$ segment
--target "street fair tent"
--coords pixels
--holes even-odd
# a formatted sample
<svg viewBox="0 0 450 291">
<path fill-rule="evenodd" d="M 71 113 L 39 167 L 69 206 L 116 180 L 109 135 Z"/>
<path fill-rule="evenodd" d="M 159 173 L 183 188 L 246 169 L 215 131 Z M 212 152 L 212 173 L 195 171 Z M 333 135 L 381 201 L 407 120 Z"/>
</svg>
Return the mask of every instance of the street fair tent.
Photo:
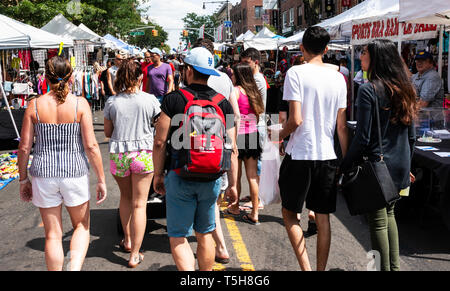
<svg viewBox="0 0 450 291">
<path fill-rule="evenodd" d="M 263 29 L 256 34 L 253 38 L 253 39 L 268 38 L 273 38 L 277 35 L 271 31 L 266 27 L 263 28 Z"/>
<path fill-rule="evenodd" d="M 6 16 L 0 14 L 0 25 L 1 29 L 0 38 L 0 49 L 8 49 L 31 48 L 59 48 L 60 44 L 64 42 L 64 47 L 69 47 L 73 46 L 73 40 L 65 38 L 34 27 L 20 22 Z"/>
<path fill-rule="evenodd" d="M 130 51 L 131 47 L 126 43 L 122 41 L 121 40 L 116 38 L 110 34 L 108 34 L 103 37 L 103 38 L 108 41 L 112 42 L 118 49 Z"/>
<path fill-rule="evenodd" d="M 88 41 L 95 44 L 102 44 L 102 38 L 95 34 L 92 34 L 75 25 L 68 20 L 61 14 L 59 14 L 53 18 L 50 22 L 45 25 L 42 29 L 43 30 L 53 33 L 57 35 L 77 41 Z"/>
<path fill-rule="evenodd" d="M 241 34 L 236 40 L 237 42 L 241 42 L 245 40 L 249 40 L 253 38 L 254 38 L 255 34 L 250 30 L 246 30 L 248 31 L 244 34 Z"/>
<path fill-rule="evenodd" d="M 399 21 L 404 21 L 417 23 L 432 24 L 437 24 L 450 25 L 450 1 L 442 0 L 428 0 L 424 3 L 423 1 L 419 0 L 400 0 L 400 8 Z"/>
</svg>

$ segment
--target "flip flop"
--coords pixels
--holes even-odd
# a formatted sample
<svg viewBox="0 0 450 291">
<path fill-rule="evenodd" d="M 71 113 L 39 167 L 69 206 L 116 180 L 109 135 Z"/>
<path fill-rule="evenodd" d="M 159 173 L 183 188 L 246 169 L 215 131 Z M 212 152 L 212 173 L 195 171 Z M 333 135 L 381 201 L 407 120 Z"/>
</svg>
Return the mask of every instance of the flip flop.
<svg viewBox="0 0 450 291">
<path fill-rule="evenodd" d="M 124 244 L 124 239 L 119 243 L 119 247 L 123 252 L 127 253 L 131 253 L 131 248 L 126 248 Z"/>
<path fill-rule="evenodd" d="M 252 205 L 247 205 L 243 204 L 245 205 L 239 207 L 241 210 L 246 211 L 250 211 L 254 208 L 253 207 Z M 259 205 L 258 208 L 258 210 L 264 210 L 264 206 L 263 205 Z"/>
<path fill-rule="evenodd" d="M 216 256 L 215 257 L 215 262 L 222 264 L 227 264 L 231 261 L 230 260 L 229 258 L 220 258 Z"/>
<path fill-rule="evenodd" d="M 250 202 L 251 200 L 250 196 L 247 196 L 241 199 L 240 198 L 240 202 Z"/>
<path fill-rule="evenodd" d="M 223 214 L 226 215 L 235 216 L 239 216 L 240 214 L 241 213 L 236 214 L 229 211 L 229 209 L 227 209 L 223 211 Z"/>
<path fill-rule="evenodd" d="M 128 264 L 128 267 L 131 268 L 135 268 L 140 264 L 143 262 L 144 256 L 142 253 L 139 253 L 139 259 L 137 263 L 135 263 L 135 264 L 130 261 Z"/>
<path fill-rule="evenodd" d="M 260 225 L 260 222 L 258 221 L 254 221 L 250 218 L 248 214 L 246 216 L 245 214 L 242 218 L 243 221 L 252 225 L 256 225 L 254 226 Z"/>
</svg>

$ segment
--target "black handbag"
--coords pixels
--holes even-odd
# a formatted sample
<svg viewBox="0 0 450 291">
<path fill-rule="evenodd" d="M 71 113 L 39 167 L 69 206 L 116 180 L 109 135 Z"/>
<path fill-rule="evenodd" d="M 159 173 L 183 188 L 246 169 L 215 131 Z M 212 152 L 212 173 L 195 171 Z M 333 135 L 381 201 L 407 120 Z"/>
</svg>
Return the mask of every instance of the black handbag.
<svg viewBox="0 0 450 291">
<path fill-rule="evenodd" d="M 338 186 L 343 194 L 350 213 L 353 216 L 369 213 L 383 208 L 400 198 L 399 192 L 392 179 L 383 157 L 383 153 L 381 127 L 379 112 L 378 98 L 376 96 L 376 114 L 380 152 L 380 157 L 379 161 L 371 161 L 365 156 L 363 162 L 354 168 L 342 175 L 339 181 Z"/>
</svg>

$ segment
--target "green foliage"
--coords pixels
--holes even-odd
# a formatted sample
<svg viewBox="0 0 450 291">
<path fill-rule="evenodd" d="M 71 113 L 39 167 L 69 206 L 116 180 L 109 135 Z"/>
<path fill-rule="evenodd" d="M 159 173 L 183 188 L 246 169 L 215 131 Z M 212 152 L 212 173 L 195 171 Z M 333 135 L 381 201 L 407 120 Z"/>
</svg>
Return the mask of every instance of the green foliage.
<svg viewBox="0 0 450 291">
<path fill-rule="evenodd" d="M 216 17 L 214 15 L 206 16 L 200 16 L 195 13 L 188 13 L 183 19 L 185 29 L 190 28 L 199 28 L 203 25 L 205 25 L 205 37 L 214 41 L 214 28 L 217 28 L 219 24 Z M 188 30 L 189 36 L 184 38 L 181 33 L 181 37 L 186 43 L 190 42 L 193 43 L 197 40 L 199 35 L 197 30 Z"/>
</svg>

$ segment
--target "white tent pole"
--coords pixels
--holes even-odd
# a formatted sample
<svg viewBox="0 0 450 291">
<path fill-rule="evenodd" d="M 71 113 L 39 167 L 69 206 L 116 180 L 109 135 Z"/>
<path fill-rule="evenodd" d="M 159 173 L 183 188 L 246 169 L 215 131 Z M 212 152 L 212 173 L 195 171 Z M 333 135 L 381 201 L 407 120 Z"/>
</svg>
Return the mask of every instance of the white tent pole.
<svg viewBox="0 0 450 291">
<path fill-rule="evenodd" d="M 11 120 L 13 124 L 17 136 L 19 141 L 20 141 L 20 135 L 18 130 L 12 113 L 10 108 L 9 103 L 6 97 L 6 92 L 5 94 L 4 88 L 2 82 L 0 82 L 1 93 L 6 104 L 7 109 L 11 118 Z"/>
<path fill-rule="evenodd" d="M 354 82 L 355 64 L 355 50 L 354 45 L 351 45 L 351 72 L 350 76 L 351 88 L 351 97 L 352 95 L 351 102 L 351 120 L 354 121 L 355 119 L 354 108 L 355 110 L 355 104 L 354 106 L 355 98 L 354 94 L 355 89 Z"/>
<path fill-rule="evenodd" d="M 402 23 L 399 22 L 399 29 L 398 46 L 398 52 L 401 56 L 402 44 L 403 32 Z M 406 27 L 406 22 L 405 25 Z"/>
<path fill-rule="evenodd" d="M 442 25 L 440 26 L 439 37 L 439 49 L 438 66 L 438 73 L 441 78 L 442 78 L 443 57 L 443 46 L 444 46 L 443 42 L 443 38 L 444 26 Z"/>
</svg>

